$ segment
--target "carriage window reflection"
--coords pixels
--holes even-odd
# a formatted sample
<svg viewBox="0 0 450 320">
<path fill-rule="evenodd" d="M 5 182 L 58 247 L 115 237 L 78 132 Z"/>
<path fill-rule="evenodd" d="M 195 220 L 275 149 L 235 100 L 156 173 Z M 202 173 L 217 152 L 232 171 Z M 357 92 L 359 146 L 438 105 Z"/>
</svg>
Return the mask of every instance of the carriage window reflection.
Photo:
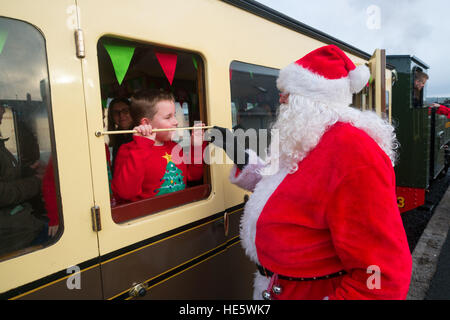
<svg viewBox="0 0 450 320">
<path fill-rule="evenodd" d="M 149 121 L 155 129 L 166 129 L 170 127 L 193 127 L 198 120 L 206 124 L 206 111 L 204 93 L 204 70 L 202 58 L 193 52 L 174 50 L 153 45 L 105 36 L 99 40 L 97 47 L 101 89 L 101 95 L 104 111 L 105 127 L 110 131 L 118 132 L 132 129 Z M 181 130 L 155 134 L 152 140 L 128 133 L 110 134 L 105 142 L 108 166 L 109 186 L 113 220 L 119 223 L 206 198 L 210 192 L 209 167 L 203 163 L 203 150 L 207 144 L 191 136 L 191 130 Z"/>
<path fill-rule="evenodd" d="M 233 61 L 230 66 L 231 104 L 232 125 L 234 129 L 242 129 L 246 131 L 249 129 L 259 130 L 260 129 L 268 129 L 267 146 L 270 145 L 270 126 L 276 119 L 276 115 L 279 104 L 279 92 L 276 86 L 276 80 L 278 76 L 279 70 L 262 66 L 245 63 L 237 61 Z M 260 143 L 258 142 L 255 150 L 260 157 L 265 158 L 265 150 L 259 148 Z M 249 145 L 246 147 L 255 148 L 255 146 Z M 262 137 L 258 135 L 258 131 L 256 131 L 258 139 Z"/>
<path fill-rule="evenodd" d="M 62 218 L 59 214 L 59 205 L 53 163 L 51 137 L 49 118 L 50 100 L 46 51 L 44 38 L 38 30 L 27 23 L 12 19 L 0 18 L 0 260 L 15 257 L 44 247 L 56 239 L 62 231 Z"/>
</svg>

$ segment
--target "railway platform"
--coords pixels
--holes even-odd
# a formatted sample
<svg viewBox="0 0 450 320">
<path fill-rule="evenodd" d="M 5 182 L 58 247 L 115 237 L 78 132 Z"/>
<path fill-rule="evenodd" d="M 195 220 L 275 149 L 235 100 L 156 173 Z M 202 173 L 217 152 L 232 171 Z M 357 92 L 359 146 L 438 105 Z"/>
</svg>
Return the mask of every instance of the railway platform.
<svg viewBox="0 0 450 320">
<path fill-rule="evenodd" d="M 413 266 L 411 282 L 407 300 L 450 300 L 450 235 L 449 231 L 450 227 L 450 188 L 448 188 L 444 194 L 416 245 L 412 253 Z"/>
</svg>

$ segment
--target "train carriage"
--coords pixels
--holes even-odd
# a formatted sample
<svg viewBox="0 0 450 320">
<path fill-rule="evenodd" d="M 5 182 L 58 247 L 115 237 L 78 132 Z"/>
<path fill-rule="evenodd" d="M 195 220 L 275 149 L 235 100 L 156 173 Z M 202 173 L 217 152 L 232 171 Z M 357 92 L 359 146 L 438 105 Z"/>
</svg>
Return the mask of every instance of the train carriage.
<svg viewBox="0 0 450 320">
<path fill-rule="evenodd" d="M 89 1 L 85 0 L 2 1 L 0 16 L 0 102 L 5 112 L 1 123 L 2 143 L 16 166 L 27 169 L 20 172 L 21 177 L 34 178 L 34 185 L 26 184 L 21 195 L 26 191 L 31 194 L 15 202 L 7 196 L 1 208 L 7 224 L 21 217 L 43 225 L 44 233 L 24 228 L 21 234 L 8 234 L 3 221 L 2 232 L 10 237 L 12 245 L 0 244 L 0 294 L 3 299 L 128 299 L 143 297 L 150 299 L 251 299 L 253 273 L 256 269 L 245 256 L 239 242 L 239 220 L 248 194 L 229 183 L 228 176 L 231 164 L 205 164 L 203 178 L 189 185 L 183 190 L 149 199 L 123 204 L 114 203 L 110 197 L 104 116 L 109 101 L 118 96 L 128 96 L 142 88 L 164 88 L 173 92 L 179 105 L 180 121 L 190 127 L 195 120 L 228 128 L 267 129 L 276 114 L 278 95 L 275 82 L 279 69 L 314 49 L 326 44 L 335 44 L 342 48 L 356 64 L 368 64 L 373 76 L 363 92 L 354 96 L 354 107 L 376 111 L 381 116 L 390 118 L 392 68 L 385 64 L 384 50 L 377 50 L 371 55 L 253 1 L 172 0 L 168 1 L 133 0 L 122 4 L 104 0 Z M 42 192 L 53 193 L 53 210 L 57 210 L 57 233 L 49 239 L 36 242 L 37 237 L 46 235 L 50 209 L 36 189 L 36 179 L 43 178 L 33 170 L 39 167 L 46 168 L 45 176 L 52 183 Z M 179 136 L 179 144 L 189 144 L 189 136 Z M 226 157 L 221 151 L 213 148 L 210 155 Z"/>
</svg>

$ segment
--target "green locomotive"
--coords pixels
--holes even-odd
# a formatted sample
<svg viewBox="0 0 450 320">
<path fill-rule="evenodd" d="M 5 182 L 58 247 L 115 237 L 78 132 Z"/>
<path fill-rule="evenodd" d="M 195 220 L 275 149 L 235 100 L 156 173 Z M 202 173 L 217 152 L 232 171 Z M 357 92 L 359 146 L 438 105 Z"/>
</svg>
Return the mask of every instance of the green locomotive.
<svg viewBox="0 0 450 320">
<path fill-rule="evenodd" d="M 400 144 L 399 151 L 399 159 L 395 168 L 396 176 L 398 205 L 401 212 L 409 211 L 425 203 L 425 193 L 431 182 L 441 173 L 446 172 L 448 165 L 449 154 L 448 149 L 450 138 L 450 131 L 447 117 L 436 113 L 436 109 L 429 107 L 425 102 L 427 71 L 430 67 L 415 56 L 405 55 L 389 55 L 386 62 L 395 67 L 397 73 L 392 96 L 392 122 L 396 129 L 397 137 Z M 425 73 L 424 80 L 420 79 Z"/>
</svg>

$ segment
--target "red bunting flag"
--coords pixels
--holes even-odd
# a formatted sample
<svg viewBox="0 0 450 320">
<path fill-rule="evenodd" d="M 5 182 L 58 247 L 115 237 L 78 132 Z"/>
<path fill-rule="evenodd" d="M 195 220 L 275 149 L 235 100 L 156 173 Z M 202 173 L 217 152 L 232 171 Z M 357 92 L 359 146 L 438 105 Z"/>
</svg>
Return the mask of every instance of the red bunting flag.
<svg viewBox="0 0 450 320">
<path fill-rule="evenodd" d="M 155 52 L 155 54 L 167 78 L 171 86 L 173 81 L 176 68 L 177 59 L 177 55 L 175 54 L 165 53 L 161 53 Z"/>
</svg>

